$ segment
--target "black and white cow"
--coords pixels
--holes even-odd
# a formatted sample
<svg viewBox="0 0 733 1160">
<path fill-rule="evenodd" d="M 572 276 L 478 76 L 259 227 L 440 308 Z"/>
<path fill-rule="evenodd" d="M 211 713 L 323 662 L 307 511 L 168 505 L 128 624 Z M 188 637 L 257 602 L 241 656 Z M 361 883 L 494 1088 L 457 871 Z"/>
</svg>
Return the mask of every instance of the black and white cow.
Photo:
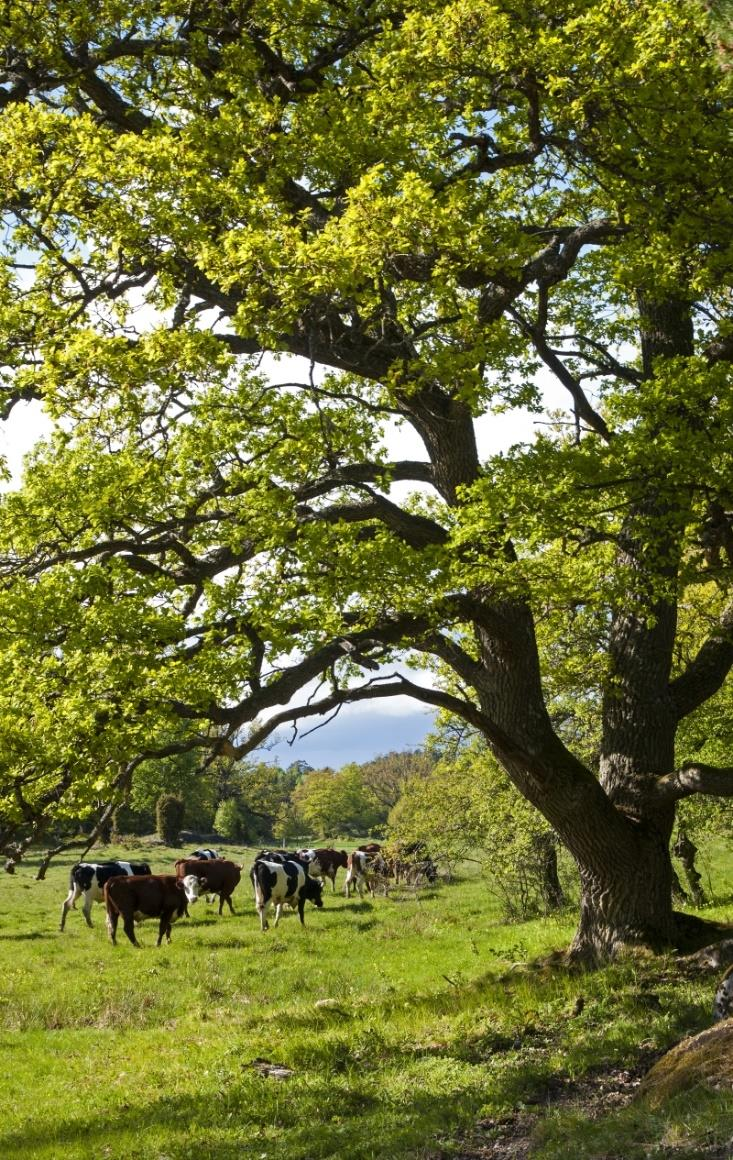
<svg viewBox="0 0 733 1160">
<path fill-rule="evenodd" d="M 91 916 L 92 903 L 103 901 L 104 884 L 114 876 L 150 875 L 151 871 L 149 864 L 142 862 L 135 863 L 120 861 L 107 861 L 102 863 L 80 862 L 72 866 L 70 873 L 69 893 L 62 906 L 60 930 L 64 930 L 67 913 L 70 908 L 76 908 L 76 901 L 83 896 L 84 900 L 82 909 L 87 926 L 92 927 Z"/>
<path fill-rule="evenodd" d="M 302 862 L 287 859 L 284 863 L 273 862 L 257 859 L 251 868 L 250 875 L 254 890 L 255 904 L 260 917 L 262 931 L 268 930 L 267 912 L 271 903 L 276 907 L 274 926 L 278 925 L 283 905 L 297 906 L 300 921 L 304 926 L 304 908 L 306 900 L 311 901 L 318 908 L 322 908 L 322 883 L 308 875 Z"/>
<path fill-rule="evenodd" d="M 215 860 L 220 858 L 220 856 L 215 850 L 208 848 L 204 848 L 195 851 L 188 856 L 189 859 Z"/>
<path fill-rule="evenodd" d="M 309 876 L 315 878 L 323 878 L 323 870 L 318 860 L 315 849 L 308 848 L 292 852 L 281 850 L 262 850 L 255 856 L 255 861 L 267 861 L 283 865 L 287 861 L 293 861 L 301 864 Z"/>
</svg>

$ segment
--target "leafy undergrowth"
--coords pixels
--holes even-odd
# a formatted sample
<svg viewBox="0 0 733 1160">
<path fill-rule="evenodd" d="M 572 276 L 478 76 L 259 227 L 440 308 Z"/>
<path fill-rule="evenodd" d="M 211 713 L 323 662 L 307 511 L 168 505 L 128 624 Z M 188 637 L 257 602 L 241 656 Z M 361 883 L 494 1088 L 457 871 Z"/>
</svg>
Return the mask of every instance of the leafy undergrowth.
<svg viewBox="0 0 733 1160">
<path fill-rule="evenodd" d="M 155 949 L 156 925 L 141 927 L 144 950 L 108 944 L 99 905 L 88 930 L 80 913 L 71 912 L 63 935 L 57 929 L 71 859 L 53 865 L 45 882 L 34 882 L 32 863 L 4 881 L 0 905 L 0 1048 L 4 1055 L 0 1155 L 18 1160 L 82 1160 L 136 1156 L 140 1160 L 342 1160 L 510 1156 L 697 1156 L 733 1137 L 731 1100 L 720 1093 L 681 1097 L 653 1114 L 628 1101 L 643 1070 L 665 1047 L 709 1024 L 714 977 L 680 967 L 671 959 L 634 959 L 582 976 L 550 964 L 552 952 L 569 942 L 574 916 L 507 926 L 498 923 L 483 879 L 471 876 L 428 890 L 357 902 L 326 891 L 323 911 L 307 908 L 305 929 L 288 913 L 277 929 L 261 934 L 246 881 L 235 894 L 238 915 L 218 917 L 214 906 L 199 902 L 190 919 L 174 926 L 172 945 Z M 179 851 L 127 849 L 123 854 L 147 853 L 156 871 L 169 870 Z M 727 917 L 724 906 L 709 917 Z"/>
</svg>

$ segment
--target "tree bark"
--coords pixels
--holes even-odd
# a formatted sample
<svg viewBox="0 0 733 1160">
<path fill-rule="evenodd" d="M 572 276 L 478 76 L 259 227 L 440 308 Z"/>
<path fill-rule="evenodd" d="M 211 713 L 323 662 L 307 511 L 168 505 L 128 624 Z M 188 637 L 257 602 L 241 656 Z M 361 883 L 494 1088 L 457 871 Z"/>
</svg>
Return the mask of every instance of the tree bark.
<svg viewBox="0 0 733 1160">
<path fill-rule="evenodd" d="M 566 901 L 564 892 L 559 878 L 556 840 L 551 832 L 545 832 L 537 835 L 534 843 L 538 861 L 538 865 L 542 896 L 546 912 L 551 912 L 564 906 Z"/>
<path fill-rule="evenodd" d="M 607 865 L 605 873 L 592 873 L 580 865 L 581 892 L 579 925 L 568 953 L 569 961 L 595 966 L 615 957 L 620 951 L 636 946 L 646 946 L 657 952 L 675 944 L 676 928 L 672 902 L 672 870 L 668 847 L 659 833 L 638 834 L 633 850 L 619 850 L 617 862 Z"/>
</svg>

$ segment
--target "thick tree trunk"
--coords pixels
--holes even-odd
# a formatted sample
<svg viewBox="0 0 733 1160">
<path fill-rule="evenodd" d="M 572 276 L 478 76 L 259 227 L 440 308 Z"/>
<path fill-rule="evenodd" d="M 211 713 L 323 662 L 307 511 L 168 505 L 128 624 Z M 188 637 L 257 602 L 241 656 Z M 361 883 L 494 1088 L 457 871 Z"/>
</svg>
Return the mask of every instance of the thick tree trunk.
<svg viewBox="0 0 733 1160">
<path fill-rule="evenodd" d="M 676 945 L 676 927 L 672 901 L 672 869 L 668 846 L 658 833 L 637 837 L 634 856 L 620 850 L 617 864 L 608 866 L 606 873 L 591 872 L 580 866 L 581 892 L 579 925 L 569 951 L 569 960 L 593 966 L 613 958 L 626 948 L 644 946 L 656 951 Z"/>
<path fill-rule="evenodd" d="M 686 506 L 686 497 L 669 492 L 665 476 L 647 476 L 628 512 L 618 539 L 617 561 L 627 570 L 629 580 L 623 601 L 613 610 L 609 639 L 610 681 L 603 700 L 600 781 L 608 800 L 627 824 L 628 837 L 622 837 L 612 854 L 602 842 L 592 861 L 578 857 L 581 881 L 580 923 L 570 950 L 570 958 L 596 964 L 612 957 L 625 946 L 644 945 L 656 950 L 675 945 L 678 932 L 672 904 L 673 871 L 669 849 L 674 819 L 674 804 L 661 805 L 654 795 L 658 780 L 673 769 L 678 710 L 670 685 L 677 616 L 674 594 L 680 551 L 677 529 L 684 524 L 679 505 Z M 658 301 L 640 293 L 638 300 L 644 378 L 654 377 L 657 359 L 693 353 L 693 331 L 689 304 L 675 299 Z"/>
<path fill-rule="evenodd" d="M 564 892 L 559 877 L 556 840 L 553 834 L 549 832 L 544 832 L 536 836 L 534 844 L 537 855 L 541 891 L 545 909 L 548 913 L 564 906 L 566 901 Z"/>
</svg>

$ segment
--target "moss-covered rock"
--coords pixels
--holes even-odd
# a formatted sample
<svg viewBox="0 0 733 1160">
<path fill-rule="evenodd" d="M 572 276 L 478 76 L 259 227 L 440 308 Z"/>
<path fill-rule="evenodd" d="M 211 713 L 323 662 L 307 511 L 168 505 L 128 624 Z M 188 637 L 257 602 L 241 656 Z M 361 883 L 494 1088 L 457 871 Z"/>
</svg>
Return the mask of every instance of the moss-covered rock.
<svg viewBox="0 0 733 1160">
<path fill-rule="evenodd" d="M 679 1043 L 658 1061 L 643 1080 L 638 1094 L 654 1107 L 660 1106 L 672 1096 L 698 1086 L 733 1091 L 733 1017 L 717 1024 L 696 1035 L 688 1038 Z"/>
</svg>

